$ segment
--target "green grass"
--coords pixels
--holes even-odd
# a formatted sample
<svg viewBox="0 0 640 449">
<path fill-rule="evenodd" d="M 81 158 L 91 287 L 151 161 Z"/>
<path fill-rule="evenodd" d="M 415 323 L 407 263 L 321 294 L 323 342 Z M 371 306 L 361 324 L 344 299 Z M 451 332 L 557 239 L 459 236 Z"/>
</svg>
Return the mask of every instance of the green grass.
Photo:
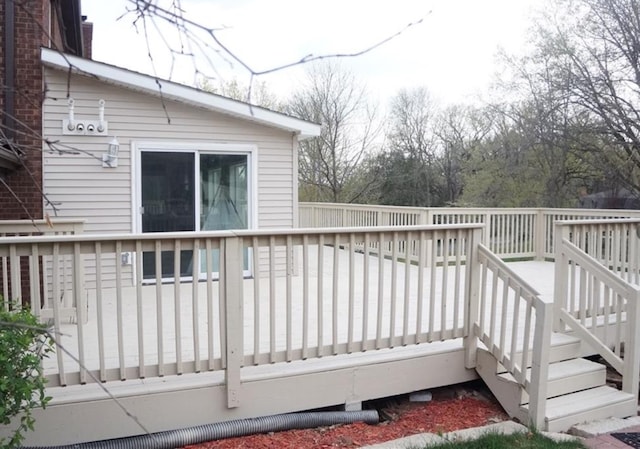
<svg viewBox="0 0 640 449">
<path fill-rule="evenodd" d="M 511 435 L 491 434 L 487 434 L 476 440 L 468 441 L 451 441 L 436 445 L 429 445 L 419 449 L 513 449 L 511 448 L 523 449 L 585 449 L 584 445 L 578 441 L 572 441 L 556 442 L 538 433 L 532 432 L 516 433 Z"/>
</svg>

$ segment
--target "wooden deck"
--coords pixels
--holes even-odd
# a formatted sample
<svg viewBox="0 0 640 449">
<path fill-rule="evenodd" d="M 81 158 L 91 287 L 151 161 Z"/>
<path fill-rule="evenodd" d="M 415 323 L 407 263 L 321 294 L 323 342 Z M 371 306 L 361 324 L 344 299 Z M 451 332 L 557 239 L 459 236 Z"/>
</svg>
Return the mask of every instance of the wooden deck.
<svg viewBox="0 0 640 449">
<path fill-rule="evenodd" d="M 254 279 L 244 279 L 244 313 L 243 348 L 246 365 L 253 365 L 253 358 L 288 351 L 303 351 L 303 347 L 323 346 L 322 337 L 340 345 L 353 345 L 349 353 L 375 349 L 375 339 L 424 333 L 424 343 L 438 341 L 441 333 L 452 333 L 458 340 L 463 334 L 465 270 L 445 274 L 441 266 L 434 269 L 435 286 L 425 285 L 423 294 L 432 296 L 429 306 L 417 317 L 419 304 L 416 285 L 410 285 L 409 296 L 405 298 L 405 283 L 392 280 L 392 262 L 386 259 L 382 285 L 383 297 L 378 296 L 380 281 L 376 273 L 372 273 L 367 286 L 360 283 L 354 285 L 350 302 L 348 268 L 339 274 L 336 299 L 332 297 L 333 271 L 325 266 L 322 284 L 327 293 L 319 307 L 316 288 L 311 289 L 306 308 L 302 296 L 304 278 L 299 267 L 297 276 L 275 278 L 272 291 L 269 278 L 259 279 L 261 293 L 257 301 L 254 295 Z M 173 285 L 164 285 L 159 289 L 154 284 L 143 286 L 140 304 L 136 298 L 136 286 L 122 288 L 122 311 L 119 315 L 116 288 L 102 290 L 102 319 L 98 320 L 95 290 L 87 290 L 88 304 L 87 321 L 82 327 L 84 345 L 83 366 L 90 371 L 100 371 L 100 350 L 104 355 L 104 370 L 112 370 L 121 366 L 121 359 L 129 368 L 140 365 L 140 352 L 144 364 L 158 364 L 158 349 L 163 349 L 163 363 L 177 363 L 179 354 L 182 363 L 193 363 L 196 347 L 202 360 L 221 358 L 222 340 L 218 282 L 214 282 L 212 301 L 207 297 L 206 282 L 198 283 L 198 302 L 194 308 L 192 282 L 181 285 L 179 302 L 175 302 Z M 539 261 L 509 262 L 510 268 L 537 290 L 546 302 L 553 302 L 553 263 Z M 61 327 L 60 342 L 69 353 L 64 355 L 64 368 L 67 373 L 79 371 L 78 324 L 73 318 Z M 52 357 L 45 361 L 45 374 L 52 375 L 58 372 L 57 359 Z M 355 254 L 352 268 L 362 273 L 364 261 L 362 254 Z M 349 267 L 349 251 L 339 250 L 339 266 Z M 395 278 L 405 280 L 406 263 L 397 263 Z M 307 283 L 318 286 L 318 271 L 311 269 Z M 409 277 L 412 284 L 418 280 L 418 266 L 411 265 Z M 144 346 L 141 353 L 137 328 L 141 316 Z M 102 348 L 99 343 L 97 324 L 101 321 L 104 336 Z M 288 280 L 294 299 L 287 305 L 286 294 Z M 331 364 L 331 348 L 319 362 Z M 326 248 L 326 260 L 334 260 L 333 248 Z M 116 327 L 120 315 L 124 334 L 120 336 Z M 410 346 L 417 351 L 424 354 L 424 347 Z M 456 341 L 451 347 L 461 348 L 461 341 Z M 486 281 L 489 289 L 493 280 L 490 276 Z M 286 365 L 275 368 L 280 372 L 287 369 Z M 318 259 L 314 252 L 309 259 Z M 119 338 L 123 341 L 120 351 Z"/>
<path fill-rule="evenodd" d="M 576 420 L 629 413 L 637 397 L 640 360 L 640 310 L 638 220 L 580 220 L 541 227 L 541 212 L 497 218 L 474 212 L 468 217 L 456 211 L 457 224 L 354 228 L 129 235 L 9 237 L 0 241 L 3 289 L 19 297 L 26 292 L 44 307 L 34 311 L 54 323 L 60 345 L 44 366 L 53 400 L 46 410 L 36 412 L 38 427 L 26 443 L 35 446 L 90 441 L 341 404 L 357 405 L 366 400 L 467 381 L 481 374 L 514 416 L 543 428 L 561 428 Z M 602 356 L 623 375 L 623 391 L 606 407 L 556 419 L 547 392 L 551 363 L 585 355 L 585 349 Z M 143 278 L 142 256 L 155 257 L 157 267 L 166 254 L 173 254 L 173 272 L 179 271 L 185 250 L 192 255 L 191 274 L 176 282 Z M 534 260 L 506 263 L 500 258 L 549 258 L 553 254 L 557 263 Z M 492 381 L 498 367 L 509 381 Z M 568 378 L 561 385 L 577 384 Z M 106 423 L 97 430 L 94 422 Z M 621 354 L 622 341 L 628 350 Z"/>
</svg>

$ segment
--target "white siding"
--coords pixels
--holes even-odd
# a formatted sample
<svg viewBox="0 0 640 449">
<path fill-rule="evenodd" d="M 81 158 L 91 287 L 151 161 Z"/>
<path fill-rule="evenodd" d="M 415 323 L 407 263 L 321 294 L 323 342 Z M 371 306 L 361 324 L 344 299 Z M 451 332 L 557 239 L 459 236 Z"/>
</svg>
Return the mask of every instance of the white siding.
<svg viewBox="0 0 640 449">
<path fill-rule="evenodd" d="M 163 144 L 227 144 L 252 145 L 257 148 L 257 228 L 290 228 L 294 226 L 295 153 L 293 146 L 298 144 L 292 133 L 188 105 L 108 84 L 88 77 L 73 75 L 67 93 L 67 73 L 48 68 L 44 70 L 48 93 L 44 105 L 43 135 L 50 142 L 56 142 L 51 146 L 44 144 L 43 187 L 48 199 L 57 207 L 57 214 L 48 206 L 47 212 L 58 217 L 86 219 L 85 233 L 128 233 L 134 230 L 135 219 L 132 215 L 132 201 L 137 181 L 132 178 L 132 145 L 142 142 L 155 142 Z M 68 117 L 68 95 L 75 99 L 75 119 L 98 119 L 98 99 L 105 99 L 105 119 L 108 123 L 108 137 L 84 136 L 67 136 L 62 134 L 62 121 Z M 120 144 L 117 168 L 102 168 L 102 154 L 106 152 L 108 143 L 115 135 Z"/>
<path fill-rule="evenodd" d="M 62 136 L 62 120 L 68 117 L 67 96 L 67 74 L 46 68 L 47 98 L 44 104 L 44 136 L 63 150 L 81 150 L 81 154 L 57 154 L 44 145 L 44 189 L 50 200 L 57 205 L 59 217 L 86 218 L 85 232 L 129 232 L 133 230 L 131 207 L 132 194 L 135 190 L 135 180 L 131 180 L 131 157 L 130 144 L 135 142 L 188 143 L 233 143 L 255 145 L 258 149 L 257 175 L 259 200 L 257 222 L 259 228 L 288 228 L 293 226 L 294 176 L 294 139 L 291 133 L 171 101 L 110 85 L 82 76 L 72 75 L 69 95 L 75 99 L 75 118 L 97 119 L 99 98 L 106 101 L 105 118 L 108 122 L 109 137 Z M 117 168 L 102 168 L 101 157 L 106 151 L 108 140 L 115 135 L 121 144 Z"/>
</svg>

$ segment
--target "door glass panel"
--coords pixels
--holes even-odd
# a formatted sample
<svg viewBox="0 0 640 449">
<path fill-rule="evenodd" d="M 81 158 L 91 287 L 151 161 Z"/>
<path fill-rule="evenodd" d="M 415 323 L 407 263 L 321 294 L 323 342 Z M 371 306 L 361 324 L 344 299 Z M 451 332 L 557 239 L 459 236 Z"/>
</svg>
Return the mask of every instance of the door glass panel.
<svg viewBox="0 0 640 449">
<path fill-rule="evenodd" d="M 194 153 L 164 152 L 141 152 L 141 191 L 143 211 L 142 216 L 142 232 L 162 232 L 195 231 L 195 208 Z M 174 278 L 174 251 L 163 251 L 161 255 L 161 272 L 163 278 Z M 143 275 L 145 279 L 156 277 L 155 253 L 143 253 Z M 191 274 L 189 269 L 192 259 L 192 251 L 181 251 L 180 258 L 180 276 L 187 276 Z"/>
<path fill-rule="evenodd" d="M 208 154 L 202 153 L 200 157 L 201 202 L 200 207 L 200 230 L 206 230 L 248 229 L 247 155 L 234 155 Z M 218 251 L 215 249 L 213 257 L 214 264 L 213 271 L 219 271 L 218 262 Z M 244 258 L 244 270 L 248 269 L 248 257 L 245 249 Z M 201 256 L 201 271 L 204 272 L 204 254 Z"/>
</svg>

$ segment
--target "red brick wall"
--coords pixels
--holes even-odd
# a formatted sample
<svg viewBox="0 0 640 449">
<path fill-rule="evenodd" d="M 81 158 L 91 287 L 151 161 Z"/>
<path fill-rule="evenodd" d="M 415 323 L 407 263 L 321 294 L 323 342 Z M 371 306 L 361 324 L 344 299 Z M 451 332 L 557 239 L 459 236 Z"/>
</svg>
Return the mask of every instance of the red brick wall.
<svg viewBox="0 0 640 449">
<path fill-rule="evenodd" d="M 92 22 L 82 22 L 83 46 L 83 57 L 88 59 L 92 59 L 92 48 L 93 26 Z"/>
<path fill-rule="evenodd" d="M 15 120 L 14 133 L 15 143 L 24 152 L 23 165 L 14 170 L 0 172 L 9 189 L 0 182 L 0 220 L 39 218 L 43 218 L 43 199 L 41 194 L 42 178 L 42 104 L 44 92 L 42 67 L 40 60 L 40 47 L 49 45 L 48 33 L 43 30 L 49 29 L 49 0 L 14 0 L 15 20 L 15 34 L 14 45 L 15 61 L 13 70 L 15 83 L 14 93 Z M 5 43 L 4 28 L 4 2 L 0 0 L 0 84 L 3 88 L 0 92 L 0 106 L 4 112 L 5 69 L 4 50 Z M 20 262 L 22 284 L 19 291 L 10 291 L 10 297 L 14 300 L 19 300 L 26 304 L 30 302 L 28 264 L 26 259 Z"/>
<path fill-rule="evenodd" d="M 49 19 L 48 12 L 50 3 L 46 0 L 15 0 L 15 65 L 14 69 L 15 83 L 15 115 L 16 119 L 15 134 L 16 143 L 24 152 L 24 165 L 16 170 L 4 172 L 4 180 L 20 200 L 16 200 L 13 194 L 0 183 L 0 219 L 23 219 L 43 217 L 43 200 L 40 190 L 42 183 L 42 143 L 41 139 L 42 121 L 43 77 L 40 59 L 40 45 L 48 43 L 47 33 L 42 31 L 48 28 Z M 0 83 L 5 87 L 4 38 L 4 2 L 0 1 L 0 17 L 1 21 L 0 36 Z M 0 99 L 0 106 L 4 109 L 4 89 Z"/>
</svg>

